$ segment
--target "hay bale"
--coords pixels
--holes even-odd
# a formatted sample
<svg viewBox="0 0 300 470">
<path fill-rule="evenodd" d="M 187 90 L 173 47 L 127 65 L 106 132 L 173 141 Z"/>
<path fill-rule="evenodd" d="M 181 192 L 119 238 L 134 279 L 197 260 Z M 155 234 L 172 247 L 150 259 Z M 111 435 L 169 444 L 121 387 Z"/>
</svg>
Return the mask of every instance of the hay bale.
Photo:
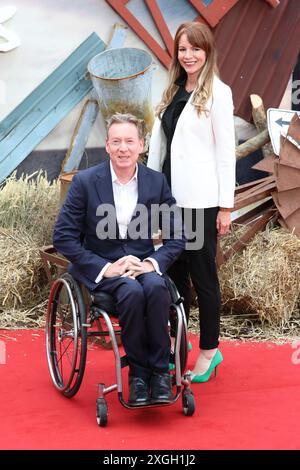
<svg viewBox="0 0 300 470">
<path fill-rule="evenodd" d="M 259 232 L 241 253 L 236 254 L 221 266 L 219 274 L 223 305 L 223 310 L 239 314 L 257 314 L 262 321 L 266 321 L 272 324 L 281 324 L 288 321 L 299 306 L 300 294 L 300 239 L 294 235 L 281 228 L 276 228 Z"/>
<path fill-rule="evenodd" d="M 40 246 L 51 244 L 53 228 L 59 209 L 59 183 L 56 181 L 50 184 L 42 171 L 40 171 L 29 176 L 24 176 L 18 180 L 15 173 L 5 180 L 5 184 L 0 189 L 0 228 L 4 228 L 10 230 L 16 230 L 20 233 L 25 234 L 37 244 Z"/>
<path fill-rule="evenodd" d="M 44 288 L 47 282 L 41 258 L 39 252 L 38 245 L 26 234 L 22 234 L 16 231 L 11 231 L 0 229 L 0 251 L 1 255 L 0 260 L 0 311 L 6 309 L 18 309 L 16 308 L 28 309 L 44 300 Z"/>
</svg>

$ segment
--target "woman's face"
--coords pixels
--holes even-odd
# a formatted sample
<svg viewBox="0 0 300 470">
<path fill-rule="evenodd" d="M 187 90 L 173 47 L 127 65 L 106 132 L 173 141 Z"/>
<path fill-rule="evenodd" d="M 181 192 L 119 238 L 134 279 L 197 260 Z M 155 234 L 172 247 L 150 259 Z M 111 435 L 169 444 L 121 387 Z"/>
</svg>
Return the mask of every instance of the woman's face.
<svg viewBox="0 0 300 470">
<path fill-rule="evenodd" d="M 200 72 L 206 61 L 206 54 L 204 50 L 199 47 L 194 46 L 189 43 L 187 36 L 184 32 L 180 37 L 178 45 L 178 60 L 181 65 L 188 75 L 193 76 L 198 76 Z"/>
</svg>

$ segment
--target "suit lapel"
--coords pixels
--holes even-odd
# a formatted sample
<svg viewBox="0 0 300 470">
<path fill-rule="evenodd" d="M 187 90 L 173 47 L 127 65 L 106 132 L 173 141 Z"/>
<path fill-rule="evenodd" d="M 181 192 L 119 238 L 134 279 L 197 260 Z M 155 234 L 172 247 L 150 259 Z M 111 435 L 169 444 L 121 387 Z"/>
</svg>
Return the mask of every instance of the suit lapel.
<svg viewBox="0 0 300 470">
<path fill-rule="evenodd" d="M 106 165 L 101 166 L 96 174 L 95 182 L 96 190 L 100 199 L 101 203 L 110 204 L 115 205 L 114 201 L 112 183 L 112 179 L 110 169 L 109 160 L 104 164 Z"/>
<path fill-rule="evenodd" d="M 137 203 L 140 204 L 146 204 L 148 197 L 147 199 L 148 190 L 147 192 L 148 184 L 148 180 L 149 174 L 147 171 L 146 167 L 142 164 L 138 163 L 138 199 Z"/>
<path fill-rule="evenodd" d="M 99 168 L 96 174 L 95 182 L 96 190 L 100 200 L 100 204 L 107 204 L 112 205 L 115 211 L 115 203 L 113 194 L 112 181 L 111 173 L 110 168 L 110 161 L 108 160 L 104 165 Z M 119 229 L 118 224 L 116 218 L 116 211 L 115 213 L 116 227 L 116 235 L 119 239 Z"/>
</svg>

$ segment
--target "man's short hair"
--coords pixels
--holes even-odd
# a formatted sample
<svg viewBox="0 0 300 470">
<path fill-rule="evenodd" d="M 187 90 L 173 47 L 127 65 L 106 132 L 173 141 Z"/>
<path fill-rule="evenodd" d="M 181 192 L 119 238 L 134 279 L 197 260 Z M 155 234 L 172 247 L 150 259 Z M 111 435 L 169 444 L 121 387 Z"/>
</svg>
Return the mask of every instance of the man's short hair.
<svg viewBox="0 0 300 470">
<path fill-rule="evenodd" d="M 106 122 L 107 126 L 107 135 L 110 128 L 113 124 L 117 124 L 128 123 L 135 125 L 138 131 L 138 135 L 140 139 L 144 138 L 145 130 L 145 125 L 144 120 L 138 118 L 132 114 L 128 113 L 116 113 L 110 117 Z"/>
</svg>

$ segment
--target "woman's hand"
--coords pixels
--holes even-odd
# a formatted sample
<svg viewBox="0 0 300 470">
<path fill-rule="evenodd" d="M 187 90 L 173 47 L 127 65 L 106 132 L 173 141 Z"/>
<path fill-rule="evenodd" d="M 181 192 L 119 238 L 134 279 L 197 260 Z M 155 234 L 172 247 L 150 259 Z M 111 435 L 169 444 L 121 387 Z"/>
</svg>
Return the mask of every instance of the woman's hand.
<svg viewBox="0 0 300 470">
<path fill-rule="evenodd" d="M 225 211 L 219 210 L 216 221 L 216 226 L 218 233 L 218 235 L 224 235 L 230 232 L 231 220 L 231 214 L 229 211 Z"/>
</svg>

